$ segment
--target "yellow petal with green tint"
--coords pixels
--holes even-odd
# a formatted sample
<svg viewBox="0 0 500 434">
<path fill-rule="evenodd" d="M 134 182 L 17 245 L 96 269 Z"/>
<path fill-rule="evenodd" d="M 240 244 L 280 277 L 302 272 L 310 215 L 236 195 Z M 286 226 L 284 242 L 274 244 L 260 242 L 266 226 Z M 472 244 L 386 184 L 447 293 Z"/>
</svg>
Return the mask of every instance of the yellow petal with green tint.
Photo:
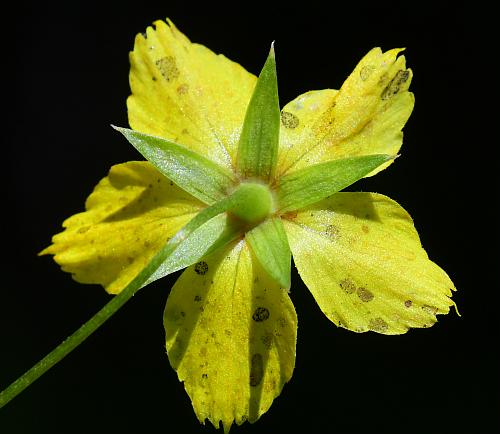
<svg viewBox="0 0 500 434">
<path fill-rule="evenodd" d="M 82 283 L 93 283 L 102 284 L 109 293 L 118 294 L 147 264 L 157 251 L 205 205 L 182 190 L 162 175 L 149 162 L 129 162 L 113 166 L 107 177 L 101 180 L 86 201 L 86 211 L 72 216 L 63 223 L 65 230 L 53 237 L 53 244 L 41 252 L 41 254 L 53 254 L 55 260 L 64 271 L 72 273 L 75 280 Z"/>
<path fill-rule="evenodd" d="M 428 327 L 436 322 L 436 314 L 446 314 L 454 303 L 450 298 L 454 285 L 445 272 L 429 259 L 421 244 L 411 218 L 405 210 L 394 201 L 382 195 L 373 193 L 339 193 L 313 206 L 288 215 L 284 222 L 295 264 L 301 277 L 311 292 L 322 311 L 335 324 L 357 332 L 374 331 L 385 334 L 401 334 L 413 327 Z"/>
<path fill-rule="evenodd" d="M 255 85 L 256 77 L 237 64 L 199 44 L 194 44 L 170 22 L 156 21 L 155 28 L 148 27 L 144 36 L 140 34 L 136 36 L 134 49 L 130 55 L 131 68 L 130 75 L 130 82 L 132 93 L 127 102 L 130 126 L 134 129 L 152 135 L 162 137 L 183 145 L 229 169 L 235 158 L 241 129 L 244 121 L 246 109 Z"/>
<path fill-rule="evenodd" d="M 407 69 L 404 56 L 398 56 L 400 49 L 390 50 L 384 53 L 378 48 L 374 48 L 362 59 L 344 83 L 339 91 L 325 90 L 309 92 L 300 96 L 285 106 L 282 111 L 282 127 L 280 131 L 280 149 L 277 173 L 281 175 L 318 163 L 343 158 L 374 154 L 396 155 L 401 147 L 403 135 L 401 131 L 411 113 L 414 103 L 413 94 L 407 91 L 413 74 Z M 374 174 L 391 164 L 390 160 L 367 176 Z"/>
<path fill-rule="evenodd" d="M 281 289 L 260 266 L 246 243 L 242 240 L 185 270 L 174 286 L 168 298 L 164 315 L 168 356 L 171 364 L 177 373 L 191 399 L 197 417 L 203 423 L 208 418 L 217 428 L 221 420 L 227 433 L 233 422 L 240 424 L 247 420 L 254 422 L 267 410 L 286 382 L 291 378 L 294 366 L 297 320 L 295 312 L 286 290 Z"/>
</svg>

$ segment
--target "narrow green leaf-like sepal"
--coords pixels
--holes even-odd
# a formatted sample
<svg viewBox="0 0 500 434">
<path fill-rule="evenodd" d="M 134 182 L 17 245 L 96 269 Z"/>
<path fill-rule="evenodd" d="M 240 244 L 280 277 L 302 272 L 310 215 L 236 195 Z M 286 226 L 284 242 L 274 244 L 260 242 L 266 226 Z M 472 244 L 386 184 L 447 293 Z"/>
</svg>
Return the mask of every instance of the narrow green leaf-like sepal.
<svg viewBox="0 0 500 434">
<path fill-rule="evenodd" d="M 173 249 L 167 258 L 148 279 L 146 285 L 176 271 L 183 269 L 197 262 L 203 257 L 208 255 L 219 248 L 224 246 L 240 235 L 239 228 L 229 220 L 226 213 L 215 216 L 194 230 L 181 242 Z"/>
<path fill-rule="evenodd" d="M 238 172 L 245 178 L 257 178 L 266 181 L 270 180 L 274 174 L 277 160 L 280 120 L 280 114 L 274 48 L 271 47 L 270 53 L 257 81 L 253 94 L 247 109 L 239 143 L 237 162 Z"/>
<path fill-rule="evenodd" d="M 290 288 L 291 260 L 291 253 L 283 224 L 280 218 L 270 218 L 250 231 L 246 235 L 246 239 L 258 260 L 261 265 L 271 277 L 282 287 L 288 289 Z"/>
<path fill-rule="evenodd" d="M 284 176 L 280 179 L 277 191 L 278 203 L 278 208 L 281 213 L 293 211 L 305 207 L 321 200 L 347 187 L 363 177 L 385 162 L 394 158 L 388 155 L 382 154 L 356 157 L 341 159 L 313 165 Z"/>
<path fill-rule="evenodd" d="M 146 285 L 164 276 L 191 265 L 218 248 L 223 246 L 233 240 L 239 233 L 239 228 L 233 223 L 228 221 L 227 214 L 221 214 L 233 205 L 234 199 L 230 196 L 201 211 L 170 239 L 166 245 L 162 249 L 164 259 L 151 274 L 146 283 Z"/>
<path fill-rule="evenodd" d="M 228 190 L 234 183 L 233 175 L 212 161 L 183 146 L 159 137 L 149 135 L 133 130 L 112 126 L 117 130 L 122 133 L 133 146 L 164 175 L 184 190 L 203 202 L 210 205 L 224 198 Z"/>
</svg>

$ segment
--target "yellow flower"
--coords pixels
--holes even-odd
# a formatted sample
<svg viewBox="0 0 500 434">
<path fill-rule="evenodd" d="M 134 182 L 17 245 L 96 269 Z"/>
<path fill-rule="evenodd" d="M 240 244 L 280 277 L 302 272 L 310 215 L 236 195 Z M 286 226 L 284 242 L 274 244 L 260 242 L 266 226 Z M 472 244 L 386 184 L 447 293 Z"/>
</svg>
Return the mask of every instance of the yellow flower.
<svg viewBox="0 0 500 434">
<path fill-rule="evenodd" d="M 211 246 L 199 247 L 202 235 L 178 253 L 179 261 L 157 272 L 150 281 L 189 265 L 172 288 L 164 313 L 168 357 L 188 393 L 201 423 L 207 418 L 218 428 L 220 420 L 227 432 L 233 422 L 256 421 L 268 409 L 294 370 L 297 318 L 289 296 L 290 256 L 321 310 L 334 324 L 356 332 L 372 331 L 384 334 L 402 334 L 412 327 L 429 327 L 454 304 L 450 298 L 454 285 L 444 271 L 427 258 L 408 212 L 391 199 L 377 193 L 335 193 L 363 176 L 371 176 L 390 165 L 402 144 L 402 129 L 412 110 L 415 98 L 408 90 L 412 76 L 399 49 L 382 52 L 378 47 L 366 54 L 338 91 L 329 89 L 304 93 L 279 111 L 274 110 L 273 51 L 259 79 L 235 63 L 201 45 L 193 44 L 169 22 L 158 21 L 142 35 L 137 35 L 131 59 L 130 81 L 132 94 L 127 101 L 130 125 L 136 132 L 122 130 L 127 137 L 152 162 L 130 162 L 114 166 L 88 198 L 85 211 L 64 221 L 64 229 L 42 253 L 53 254 L 57 263 L 81 283 L 101 283 L 109 293 L 118 294 L 169 240 L 184 240 L 191 232 L 178 232 L 194 218 L 229 197 L 243 197 L 210 215 Z M 198 163 L 207 174 L 203 188 L 195 185 Z M 254 145 L 273 141 L 276 135 L 276 152 Z M 168 166 L 175 156 L 177 166 Z"/>
</svg>

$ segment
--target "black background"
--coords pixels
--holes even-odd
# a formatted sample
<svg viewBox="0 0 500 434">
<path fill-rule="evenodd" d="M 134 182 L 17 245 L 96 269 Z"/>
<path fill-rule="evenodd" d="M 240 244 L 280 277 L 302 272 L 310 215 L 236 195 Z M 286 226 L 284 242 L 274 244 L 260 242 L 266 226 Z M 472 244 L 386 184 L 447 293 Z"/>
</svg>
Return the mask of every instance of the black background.
<svg viewBox="0 0 500 434">
<path fill-rule="evenodd" d="M 394 198 L 411 213 L 429 256 L 449 273 L 459 290 L 454 297 L 463 316 L 445 315 L 433 328 L 413 330 L 403 336 L 387 337 L 372 333 L 356 334 L 337 328 L 325 318 L 295 272 L 292 277 L 292 296 L 299 318 L 296 372 L 270 410 L 255 424 L 232 428 L 235 433 L 283 431 L 352 433 L 369 432 L 447 432 L 467 426 L 480 433 L 498 406 L 493 395 L 495 343 L 491 327 L 495 304 L 485 279 L 487 259 L 476 262 L 485 252 L 473 243 L 497 233 L 481 234 L 470 210 L 481 208 L 473 194 L 477 185 L 463 174 L 474 169 L 466 149 L 474 149 L 474 130 L 466 111 L 471 53 L 469 11 L 458 2 L 424 5 L 373 2 L 323 6 L 286 3 L 207 5 L 204 11 L 194 3 L 182 5 L 167 1 L 142 5 L 138 2 L 105 3 L 73 2 L 64 5 L 21 6 L 9 19 L 16 27 L 7 40 L 15 46 L 15 56 L 5 58 L 3 69 L 11 75 L 2 87 L 10 96 L 9 113 L 12 117 L 4 128 L 4 173 L 8 173 L 4 253 L 0 307 L 0 387 L 6 386 L 91 316 L 111 298 L 100 287 L 77 284 L 48 257 L 36 257 L 66 217 L 82 210 L 87 195 L 113 164 L 140 158 L 124 138 L 110 128 L 110 123 L 127 127 L 125 99 L 128 95 L 128 51 L 132 49 L 134 36 L 155 20 L 169 16 L 189 38 L 229 57 L 258 74 L 272 40 L 276 41 L 281 104 L 308 90 L 339 86 L 358 61 L 371 47 L 406 47 L 407 64 L 415 71 L 412 86 L 417 105 L 406 127 L 402 156 L 387 171 L 353 186 L 353 190 L 376 191 Z M 188 397 L 169 365 L 164 348 L 162 310 L 176 274 L 144 289 L 88 340 L 0 412 L 1 433 L 214 432 L 210 424 L 203 428 L 196 419 Z"/>
</svg>

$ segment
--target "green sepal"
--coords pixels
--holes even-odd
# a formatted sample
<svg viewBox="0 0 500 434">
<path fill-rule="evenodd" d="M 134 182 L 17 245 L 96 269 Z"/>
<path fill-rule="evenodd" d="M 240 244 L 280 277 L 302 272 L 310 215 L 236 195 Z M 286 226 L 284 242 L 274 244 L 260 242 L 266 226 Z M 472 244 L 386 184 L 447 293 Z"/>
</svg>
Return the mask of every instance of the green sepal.
<svg viewBox="0 0 500 434">
<path fill-rule="evenodd" d="M 265 221 L 248 232 L 245 237 L 257 259 L 261 265 L 269 275 L 273 279 L 283 288 L 290 289 L 291 259 L 291 253 L 283 223 L 279 217 L 274 217 Z"/>
<path fill-rule="evenodd" d="M 172 250 L 168 257 L 147 280 L 146 284 L 150 283 L 174 272 L 190 266 L 219 248 L 223 247 L 241 235 L 241 228 L 228 218 L 227 213 L 222 213 L 212 218 L 198 227 Z"/>
<path fill-rule="evenodd" d="M 265 64 L 260 74 L 246 112 L 245 118 L 240 137 L 237 158 L 237 171 L 244 178 L 257 178 L 268 182 L 273 176 L 276 168 L 278 149 L 280 121 L 280 113 L 274 48 L 272 46 Z"/>
<path fill-rule="evenodd" d="M 167 275 L 191 265 L 217 249 L 227 244 L 241 234 L 240 227 L 234 222 L 230 221 L 224 212 L 233 205 L 234 199 L 230 196 L 201 211 L 173 236 L 161 250 L 164 259 L 157 265 L 155 270 L 151 272 L 144 286 Z"/>
<path fill-rule="evenodd" d="M 225 197 L 228 191 L 234 184 L 234 179 L 232 174 L 214 162 L 183 146 L 162 138 L 150 135 L 129 129 L 113 126 L 117 131 L 121 132 L 134 147 L 165 176 L 181 188 L 206 204 L 211 205 Z"/>
<path fill-rule="evenodd" d="M 394 157 L 383 154 L 377 154 L 365 156 L 341 159 L 313 165 L 284 176 L 279 180 L 279 184 L 277 190 L 277 200 L 280 213 L 288 212 L 297 210 L 319 201 L 347 187 L 363 177 L 382 164 L 394 158 Z"/>
</svg>

